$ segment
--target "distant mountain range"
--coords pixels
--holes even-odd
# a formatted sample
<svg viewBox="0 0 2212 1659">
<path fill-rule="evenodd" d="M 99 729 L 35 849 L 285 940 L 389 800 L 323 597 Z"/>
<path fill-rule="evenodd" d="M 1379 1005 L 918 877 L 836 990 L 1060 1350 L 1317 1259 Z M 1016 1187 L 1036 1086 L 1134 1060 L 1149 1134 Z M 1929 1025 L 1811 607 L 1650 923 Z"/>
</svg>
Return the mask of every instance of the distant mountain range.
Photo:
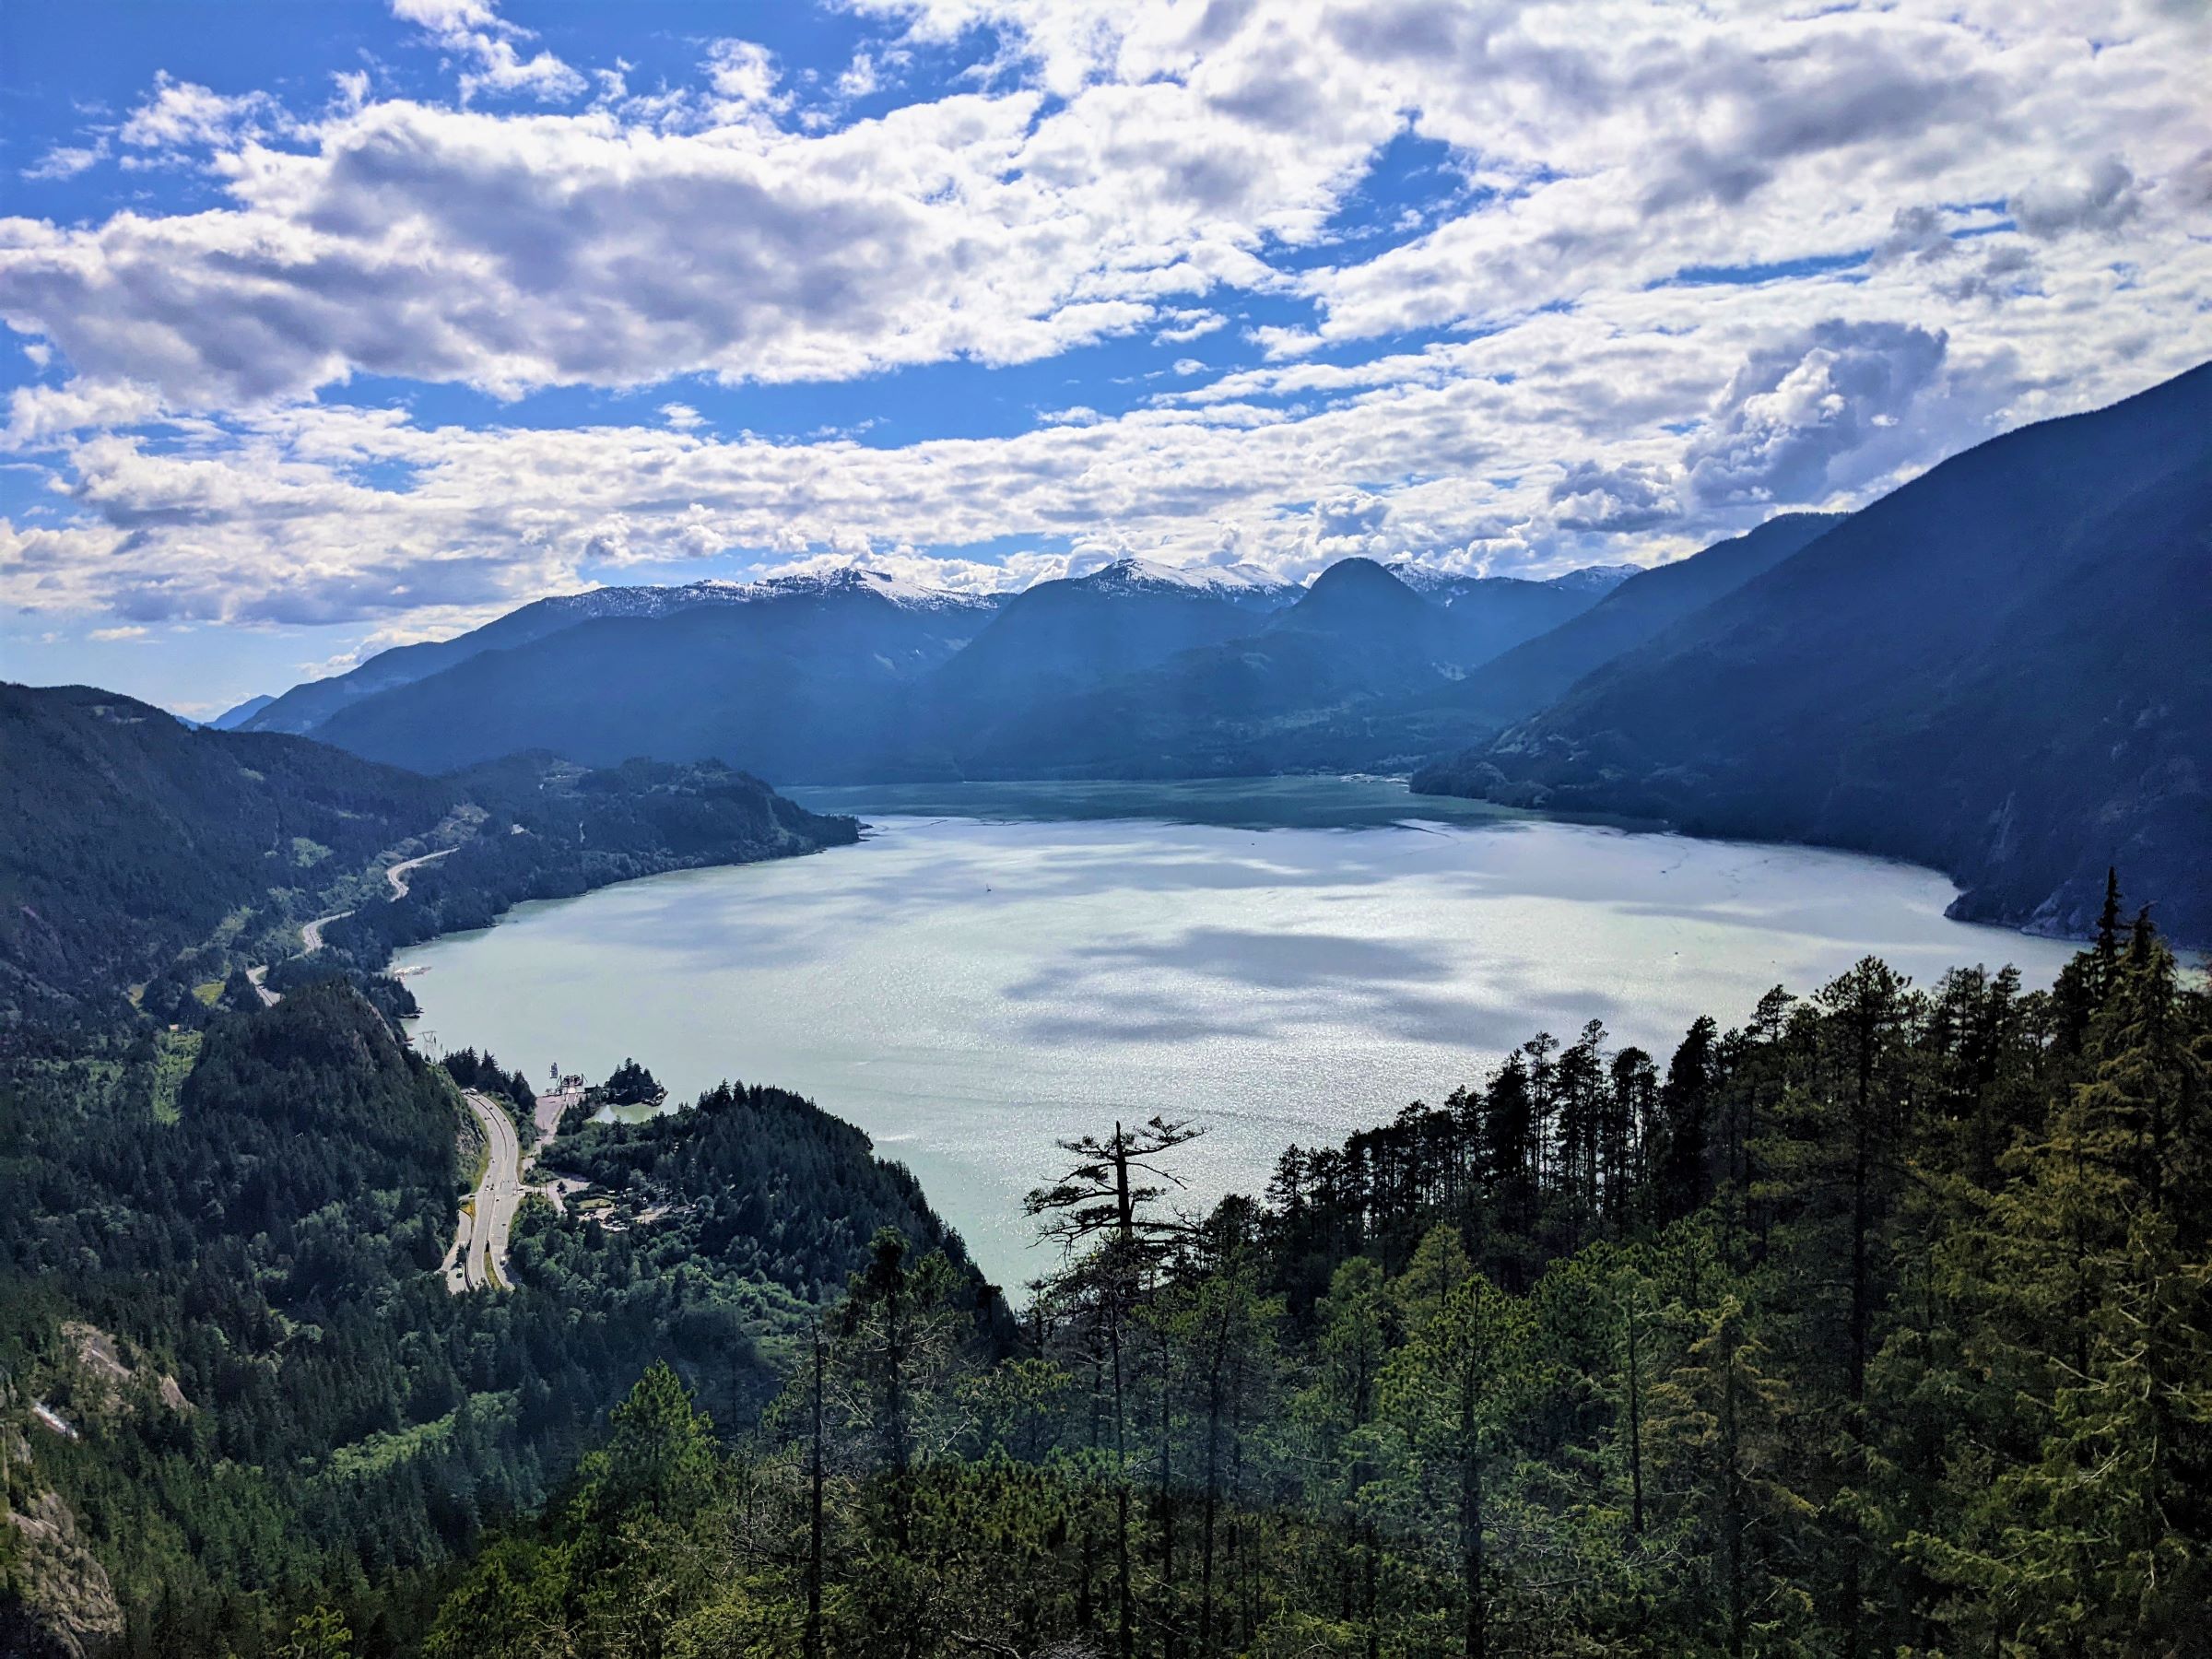
<svg viewBox="0 0 2212 1659">
<path fill-rule="evenodd" d="M 383 653 L 345 677 L 296 688 L 245 720 L 244 730 L 299 730 L 367 756 L 433 771 L 536 747 L 602 765 L 639 753 L 682 759 L 740 757 L 746 768 L 791 782 L 1101 771 L 1315 764 L 1325 759 L 1274 739 L 1340 707 L 1438 684 L 1590 607 L 1618 577 L 1611 569 L 1543 582 L 1422 572 L 1425 597 L 1368 560 L 1345 561 L 1309 589 L 1236 566 L 1177 570 L 1124 558 L 1080 577 L 1043 582 L 1017 595 L 945 594 L 858 569 L 755 583 L 608 590 L 534 604 L 456 641 Z M 1135 696 L 1158 715 L 1138 735 L 1117 711 Z M 1371 582 L 1338 577 L 1357 566 Z"/>
<path fill-rule="evenodd" d="M 1596 566 L 1543 582 L 1347 559 L 1302 588 L 1241 566 L 1171 568 L 1128 559 L 1009 596 L 944 594 L 857 568 L 756 583 L 605 590 L 533 604 L 457 640 L 382 653 L 346 676 L 301 686 L 241 718 L 245 729 L 302 731 L 367 757 L 434 772 L 533 747 L 603 766 L 633 755 L 724 760 L 781 782 L 1228 775 L 1315 770 L 1418 771 L 1418 787 L 1889 853 L 1947 868 L 1969 888 L 1961 913 L 2077 933 L 2112 860 L 2183 936 L 2209 937 L 2206 670 L 2207 373 L 2202 369 L 2109 410 L 2027 429 L 1968 452 L 1855 515 L 1789 513 L 1656 569 Z"/>
<path fill-rule="evenodd" d="M 667 618 L 711 607 L 771 605 L 778 601 L 869 593 L 909 613 L 938 618 L 939 631 L 958 648 L 1001 604 L 999 595 L 959 594 L 907 582 L 883 572 L 848 568 L 821 574 L 785 576 L 750 584 L 709 580 L 679 586 L 612 587 L 537 601 L 453 640 L 396 647 L 379 653 L 346 674 L 298 685 L 278 697 L 252 699 L 212 722 L 219 728 L 308 734 L 356 701 L 430 677 L 487 651 L 511 650 L 587 623 L 600 620 Z"/>
</svg>

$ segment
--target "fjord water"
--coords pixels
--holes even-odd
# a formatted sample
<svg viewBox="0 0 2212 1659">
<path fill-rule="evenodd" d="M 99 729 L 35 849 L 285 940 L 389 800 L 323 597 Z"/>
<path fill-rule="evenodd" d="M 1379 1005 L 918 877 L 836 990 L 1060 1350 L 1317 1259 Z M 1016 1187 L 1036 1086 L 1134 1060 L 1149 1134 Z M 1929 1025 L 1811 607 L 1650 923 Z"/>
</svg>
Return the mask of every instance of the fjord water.
<svg viewBox="0 0 2212 1659">
<path fill-rule="evenodd" d="M 817 809 L 858 812 L 873 825 L 862 844 L 797 860 L 672 875 L 517 910 L 496 927 L 403 952 L 428 1032 L 491 1051 L 536 1079 L 554 1063 L 597 1078 L 635 1054 L 682 1100 L 723 1077 L 792 1088 L 870 1132 L 882 1154 L 907 1161 L 992 1277 L 1013 1289 L 1049 1265 L 1021 1215 L 1022 1194 L 1057 1171 L 1054 1139 L 1160 1113 L 1203 1123 L 1207 1135 L 1178 1156 L 1195 1207 L 1228 1191 L 1259 1192 L 1286 1145 L 1325 1143 L 1477 1079 L 1506 1050 L 1542 1028 L 1570 1038 L 1591 1018 L 1661 1059 L 1700 1012 L 1738 1023 L 1773 984 L 1806 993 L 1869 952 L 1927 984 L 1950 965 L 2018 963 L 2030 985 L 2049 982 L 2068 947 L 1944 918 L 1950 883 L 1924 869 L 1806 848 L 1705 841 L 1501 814 L 1469 803 L 1415 798 L 1386 780 L 1299 780 L 1180 785 L 1012 785 L 794 792 Z"/>
</svg>

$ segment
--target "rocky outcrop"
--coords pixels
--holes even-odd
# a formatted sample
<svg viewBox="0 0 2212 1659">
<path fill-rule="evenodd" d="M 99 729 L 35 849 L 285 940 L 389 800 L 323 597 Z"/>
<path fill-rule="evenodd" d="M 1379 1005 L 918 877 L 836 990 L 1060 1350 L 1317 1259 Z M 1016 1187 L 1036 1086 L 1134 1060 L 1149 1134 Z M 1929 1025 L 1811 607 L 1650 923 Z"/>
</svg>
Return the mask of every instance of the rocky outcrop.
<svg viewBox="0 0 2212 1659">
<path fill-rule="evenodd" d="M 4 1451 L 7 1477 L 0 1501 L 0 1659 L 96 1659 L 109 1651 L 124 1630 L 124 1618 L 107 1572 L 78 1535 L 74 1512 L 57 1492 L 35 1489 L 10 1501 L 28 1484 L 31 1453 L 21 1435 L 10 1432 Z"/>
</svg>

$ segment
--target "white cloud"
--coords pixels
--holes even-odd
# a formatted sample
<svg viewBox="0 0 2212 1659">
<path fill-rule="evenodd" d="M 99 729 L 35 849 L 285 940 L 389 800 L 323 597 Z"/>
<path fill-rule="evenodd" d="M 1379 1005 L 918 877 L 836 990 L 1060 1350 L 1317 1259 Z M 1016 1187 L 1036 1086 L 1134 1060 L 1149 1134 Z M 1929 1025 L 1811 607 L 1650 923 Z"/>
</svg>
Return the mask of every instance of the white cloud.
<svg viewBox="0 0 2212 1659">
<path fill-rule="evenodd" d="M 0 315 L 58 344 L 82 373 L 148 378 L 179 404 L 215 406 L 303 394 L 357 372 L 466 382 L 504 394 L 549 383 L 644 384 L 688 372 L 770 381 L 847 378 L 898 365 L 970 357 L 990 364 L 1028 360 L 1145 324 L 1169 298 L 1206 292 L 1272 229 L 1301 223 L 1329 162 L 1281 165 L 1258 140 L 1194 170 L 1141 105 L 1174 94 L 1136 88 L 1038 120 L 1033 96 L 955 96 L 816 137 L 745 125 L 669 135 L 625 125 L 606 113 L 517 119 L 387 101 L 326 120 L 307 155 L 248 146 L 230 164 L 232 208 L 164 219 L 124 215 L 86 231 L 27 222 L 0 252 Z"/>
<path fill-rule="evenodd" d="M 771 115 L 790 106 L 790 97 L 777 89 L 781 76 L 772 53 L 759 44 L 738 39 L 724 39 L 711 42 L 706 62 L 709 81 L 719 106 L 716 113 L 724 121 L 741 120 L 755 113 Z"/>
<path fill-rule="evenodd" d="M 137 149 L 167 152 L 236 145 L 261 137 L 267 125 L 289 125 L 274 98 L 259 91 L 226 97 L 204 86 L 177 79 L 164 71 L 158 74 L 153 92 L 126 117 L 117 135 L 124 144 Z"/>
<path fill-rule="evenodd" d="M 115 381 L 93 382 L 73 380 L 59 387 L 37 385 L 18 387 L 9 394 L 7 424 L 0 431 L 0 450 L 20 450 L 44 446 L 68 434 L 98 428 L 138 425 L 156 418 L 162 410 L 159 396 L 149 387 L 135 382 Z"/>
<path fill-rule="evenodd" d="M 108 157 L 111 152 L 108 139 L 102 135 L 87 146 L 57 146 L 51 147 L 35 162 L 20 171 L 20 176 L 27 180 L 38 182 L 69 179 L 86 171 Z"/>
<path fill-rule="evenodd" d="M 483 90 L 504 96 L 526 96 L 547 103 L 575 100 L 588 88 L 584 76 L 544 49 L 525 58 L 515 42 L 530 38 L 528 31 L 502 20 L 487 0 L 390 0 L 394 17 L 416 25 L 441 48 L 477 65 L 459 78 L 465 103 Z"/>
<path fill-rule="evenodd" d="M 1681 510 L 1671 480 L 1664 470 L 1638 461 L 1608 467 L 1590 460 L 1571 465 L 1547 492 L 1553 524 L 1569 532 L 1626 533 L 1651 530 L 1679 517 Z"/>
<path fill-rule="evenodd" d="M 2120 157 L 2109 155 L 2079 175 L 2036 181 L 2013 197 L 2007 205 L 2024 232 L 2046 240 L 2075 230 L 2112 231 L 2123 227 L 2141 211 L 2143 203 L 2132 171 Z"/>
<path fill-rule="evenodd" d="M 1940 370 L 1948 343 L 1946 336 L 1905 324 L 1826 322 L 1801 336 L 1760 349 L 1731 381 L 1716 418 L 1690 447 L 1688 457 L 1690 483 L 1701 500 L 1712 505 L 1738 501 L 1818 502 L 1830 493 L 1832 465 L 1862 453 L 1877 432 L 1897 427 Z"/>
</svg>

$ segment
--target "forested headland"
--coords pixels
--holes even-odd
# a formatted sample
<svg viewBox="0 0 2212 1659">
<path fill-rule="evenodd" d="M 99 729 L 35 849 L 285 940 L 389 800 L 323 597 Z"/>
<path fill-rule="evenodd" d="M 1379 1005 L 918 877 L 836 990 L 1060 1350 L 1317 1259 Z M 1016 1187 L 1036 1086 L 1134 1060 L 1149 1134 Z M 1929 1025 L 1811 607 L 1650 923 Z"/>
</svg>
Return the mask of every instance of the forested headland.
<svg viewBox="0 0 2212 1659">
<path fill-rule="evenodd" d="M 253 1006 L 248 970 L 265 969 L 273 990 L 343 971 L 392 1011 L 408 1007 L 404 991 L 381 976 L 394 947 L 454 930 L 487 925 L 513 903 L 564 896 L 662 871 L 788 855 L 855 841 L 856 822 L 807 812 L 750 775 L 714 762 L 634 761 L 592 770 L 541 753 L 517 755 L 435 779 L 362 760 L 320 743 L 284 735 L 189 729 L 163 710 L 88 688 L 0 687 L 0 1032 L 66 1028 L 106 1033 L 143 1021 L 194 1026 L 217 1004 Z"/>
</svg>

